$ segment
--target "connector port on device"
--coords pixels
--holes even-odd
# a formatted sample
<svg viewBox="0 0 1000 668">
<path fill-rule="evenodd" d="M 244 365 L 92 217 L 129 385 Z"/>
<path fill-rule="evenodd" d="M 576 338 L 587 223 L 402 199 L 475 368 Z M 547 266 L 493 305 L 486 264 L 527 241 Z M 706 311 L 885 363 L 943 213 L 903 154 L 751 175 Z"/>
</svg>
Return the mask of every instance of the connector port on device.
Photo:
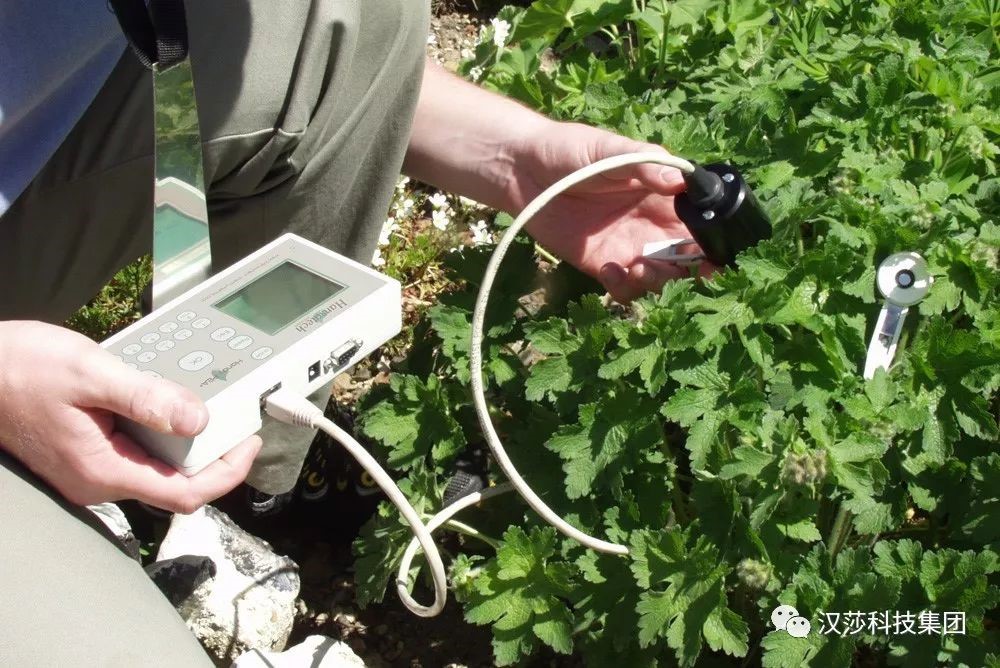
<svg viewBox="0 0 1000 668">
<path fill-rule="evenodd" d="M 312 381 L 319 377 L 321 372 L 321 361 L 317 361 L 308 367 L 308 381 Z"/>
<path fill-rule="evenodd" d="M 263 411 L 264 413 L 267 398 L 282 387 L 282 383 L 279 382 L 261 394 L 259 400 L 260 408 L 263 415 Z"/>
<path fill-rule="evenodd" d="M 330 358 L 335 362 L 338 367 L 346 365 L 350 360 L 362 347 L 362 341 L 356 339 L 352 339 L 339 346 L 332 351 Z"/>
</svg>

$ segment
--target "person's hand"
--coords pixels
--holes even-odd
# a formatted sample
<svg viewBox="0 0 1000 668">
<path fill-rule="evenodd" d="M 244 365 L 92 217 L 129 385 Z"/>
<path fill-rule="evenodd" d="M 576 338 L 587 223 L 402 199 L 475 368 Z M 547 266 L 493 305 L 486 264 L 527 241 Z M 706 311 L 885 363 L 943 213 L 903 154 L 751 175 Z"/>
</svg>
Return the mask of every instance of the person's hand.
<svg viewBox="0 0 1000 668">
<path fill-rule="evenodd" d="M 207 408 L 195 394 L 169 381 L 150 377 L 127 367 L 87 338 L 62 328 L 37 322 L 0 322 L 0 445 L 73 503 L 84 505 L 133 498 L 174 512 L 189 513 L 233 488 L 244 479 L 262 443 L 257 435 L 250 438 L 196 475 L 187 477 L 145 451 L 123 433 L 115 431 L 115 414 L 122 415 L 157 431 L 190 437 L 202 432 L 208 420 Z"/>
<path fill-rule="evenodd" d="M 655 241 L 690 237 L 687 229 L 675 214 L 672 197 L 685 189 L 679 170 L 655 164 L 644 164 L 604 173 L 582 183 L 555 199 L 530 222 L 526 229 L 541 245 L 586 273 L 598 279 L 616 300 L 626 302 L 648 291 L 657 290 L 669 279 L 690 276 L 689 268 L 672 263 L 641 258 L 644 244 Z M 514 176 L 507 197 L 518 211 L 542 191 L 569 173 L 604 158 L 631 152 L 667 151 L 662 147 L 637 141 L 583 124 L 548 122 L 526 136 L 514 154 Z M 707 275 L 716 268 L 703 261 L 698 270 Z M 700 252 L 696 245 L 679 248 L 684 253 Z"/>
</svg>

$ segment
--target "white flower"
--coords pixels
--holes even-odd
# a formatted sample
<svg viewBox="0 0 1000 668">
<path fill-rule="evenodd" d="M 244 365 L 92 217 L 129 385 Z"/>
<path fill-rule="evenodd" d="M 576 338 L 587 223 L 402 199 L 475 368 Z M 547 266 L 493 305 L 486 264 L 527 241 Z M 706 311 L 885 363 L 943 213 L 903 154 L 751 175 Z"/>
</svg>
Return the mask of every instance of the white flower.
<svg viewBox="0 0 1000 668">
<path fill-rule="evenodd" d="M 372 267 L 381 267 L 385 265 L 385 261 L 381 254 L 381 249 L 376 248 L 371 263 Z"/>
<path fill-rule="evenodd" d="M 470 59 L 474 57 L 474 51 L 470 48 L 462 48 L 460 51 L 460 57 L 464 60 Z"/>
<path fill-rule="evenodd" d="M 469 74 L 470 79 L 475 82 L 479 81 L 483 75 L 483 70 L 480 66 L 475 66 L 470 69 Z"/>
<path fill-rule="evenodd" d="M 428 200 L 435 209 L 447 209 L 449 205 L 447 196 L 443 193 L 438 192 L 428 198 Z"/>
<path fill-rule="evenodd" d="M 464 207 L 471 208 L 475 208 L 481 206 L 480 203 L 475 200 L 463 196 L 459 196 L 459 200 Z"/>
<path fill-rule="evenodd" d="M 427 44 L 430 45 L 437 45 L 437 39 L 435 35 L 431 34 L 427 36 Z"/>
<path fill-rule="evenodd" d="M 490 20 L 494 31 L 493 38 L 493 42 L 498 48 L 502 48 L 506 42 L 510 32 L 510 25 L 506 20 L 494 18 Z"/>
<path fill-rule="evenodd" d="M 386 221 L 381 230 L 379 236 L 378 243 L 379 247 L 388 245 L 390 241 L 390 237 L 392 233 L 399 229 L 398 223 L 396 225 L 395 219 L 390 217 Z"/>
<path fill-rule="evenodd" d="M 397 191 L 403 191 L 407 185 L 410 181 L 409 177 L 403 176 L 397 181 L 397 183 L 395 187 Z"/>
<path fill-rule="evenodd" d="M 443 231 L 447 229 L 451 221 L 447 209 L 443 209 L 439 208 L 434 210 L 432 213 L 432 225 L 439 230 Z"/>
<path fill-rule="evenodd" d="M 473 224 L 468 225 L 473 237 L 473 245 L 482 245 L 492 243 L 493 239 L 484 220 L 480 220 Z"/>
<path fill-rule="evenodd" d="M 395 201 L 392 207 L 392 214 L 394 218 L 400 219 L 405 218 L 412 209 L 414 204 L 412 198 L 407 198 L 402 201 Z"/>
</svg>

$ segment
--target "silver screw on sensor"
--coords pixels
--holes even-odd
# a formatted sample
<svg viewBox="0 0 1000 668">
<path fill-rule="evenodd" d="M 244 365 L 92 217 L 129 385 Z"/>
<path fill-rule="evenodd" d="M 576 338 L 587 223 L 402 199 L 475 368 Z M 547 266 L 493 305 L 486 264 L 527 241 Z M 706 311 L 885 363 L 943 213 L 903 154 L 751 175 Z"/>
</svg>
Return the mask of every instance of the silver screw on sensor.
<svg viewBox="0 0 1000 668">
<path fill-rule="evenodd" d="M 707 210 L 702 212 L 702 216 L 704 220 L 709 220 L 713 219 L 715 215 L 713 211 L 709 210 Z"/>
<path fill-rule="evenodd" d="M 726 174 L 725 174 L 721 177 L 723 181 L 727 183 L 731 183 L 735 181 L 735 177 L 732 173 L 728 173 Z"/>
</svg>

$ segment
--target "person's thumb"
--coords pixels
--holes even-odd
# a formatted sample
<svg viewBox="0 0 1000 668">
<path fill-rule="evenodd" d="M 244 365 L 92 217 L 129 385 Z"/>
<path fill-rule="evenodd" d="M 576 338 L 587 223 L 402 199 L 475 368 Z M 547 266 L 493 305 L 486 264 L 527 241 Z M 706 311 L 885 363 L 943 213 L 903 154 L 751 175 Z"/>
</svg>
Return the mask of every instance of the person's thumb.
<svg viewBox="0 0 1000 668">
<path fill-rule="evenodd" d="M 208 420 L 208 411 L 204 404 L 193 392 L 170 381 L 149 376 L 128 367 L 102 350 L 88 359 L 85 365 L 86 375 L 77 394 L 77 406 L 104 409 L 125 417 L 159 432 L 176 434 L 182 436 L 194 436 L 203 430 Z"/>
<path fill-rule="evenodd" d="M 626 180 L 636 179 L 644 186 L 657 194 L 666 195 L 675 195 L 684 190 L 684 182 L 682 173 L 678 168 L 655 163 L 644 163 L 620 168 L 606 173 L 607 179 Z M 641 142 L 620 136 L 614 135 L 602 142 L 598 150 L 598 159 L 629 153 L 657 153 L 666 156 L 672 155 L 663 147 L 655 144 Z"/>
</svg>

